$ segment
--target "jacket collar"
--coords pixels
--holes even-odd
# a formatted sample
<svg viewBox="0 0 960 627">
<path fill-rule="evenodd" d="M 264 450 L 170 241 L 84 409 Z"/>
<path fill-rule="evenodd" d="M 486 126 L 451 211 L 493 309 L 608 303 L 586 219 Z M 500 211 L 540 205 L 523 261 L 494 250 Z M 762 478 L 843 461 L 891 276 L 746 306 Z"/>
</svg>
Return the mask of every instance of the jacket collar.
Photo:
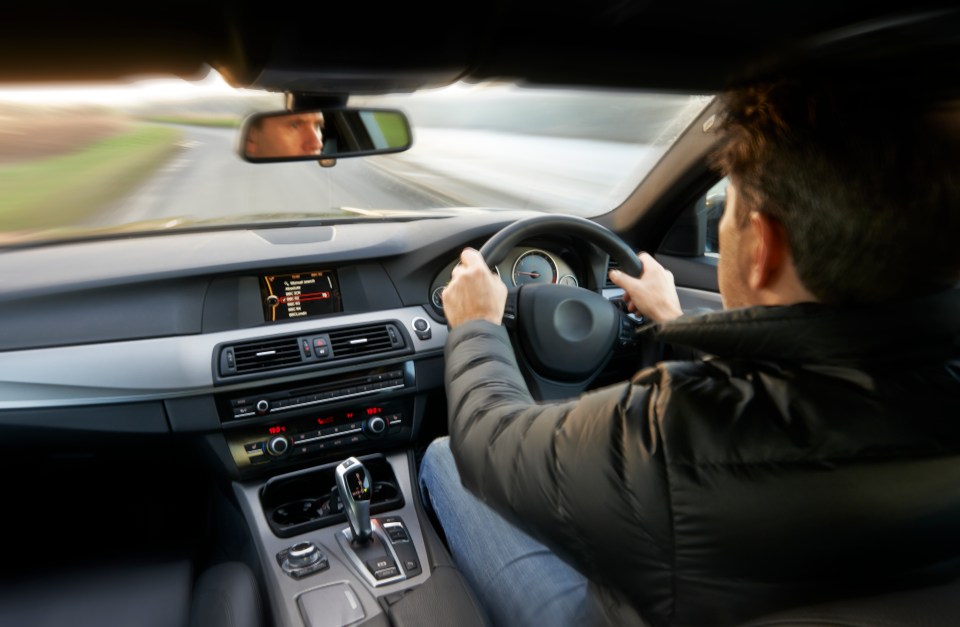
<svg viewBox="0 0 960 627">
<path fill-rule="evenodd" d="M 914 299 L 869 305 L 841 306 L 806 303 L 787 306 L 761 306 L 683 317 L 653 328 L 656 337 L 665 342 L 684 345 L 715 356 L 843 363 L 911 358 L 960 358 L 960 289 L 952 289 Z"/>
</svg>

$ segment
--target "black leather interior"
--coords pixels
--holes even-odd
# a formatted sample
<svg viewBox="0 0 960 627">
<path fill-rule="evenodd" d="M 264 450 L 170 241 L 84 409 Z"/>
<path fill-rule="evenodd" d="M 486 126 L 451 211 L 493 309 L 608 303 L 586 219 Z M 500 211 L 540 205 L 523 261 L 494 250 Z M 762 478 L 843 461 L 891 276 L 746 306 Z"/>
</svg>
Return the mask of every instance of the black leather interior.
<svg viewBox="0 0 960 627">
<path fill-rule="evenodd" d="M 741 627 L 835 626 L 850 627 L 945 627 L 957 625 L 960 620 L 960 580 L 945 585 L 801 607 L 769 614 L 745 623 Z"/>
<path fill-rule="evenodd" d="M 0 597 L 0 625 L 47 627 L 63 626 L 82 627 L 138 626 L 144 627 L 256 627 L 263 624 L 262 606 L 253 572 L 240 562 L 221 563 L 205 571 L 194 581 L 194 567 L 188 559 L 151 564 L 101 566 L 94 569 L 68 569 L 40 582 L 30 579 L 6 587 Z M 55 562 L 48 565 L 53 571 L 57 566 Z"/>
</svg>

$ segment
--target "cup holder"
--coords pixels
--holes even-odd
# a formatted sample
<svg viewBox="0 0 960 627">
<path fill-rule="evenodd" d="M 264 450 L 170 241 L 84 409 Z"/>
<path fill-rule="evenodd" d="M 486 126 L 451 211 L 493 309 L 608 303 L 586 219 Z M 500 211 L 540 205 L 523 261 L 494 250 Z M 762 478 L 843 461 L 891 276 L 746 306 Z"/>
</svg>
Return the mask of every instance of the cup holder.
<svg viewBox="0 0 960 627">
<path fill-rule="evenodd" d="M 395 483 L 384 481 L 376 481 L 373 483 L 371 500 L 374 502 L 389 501 L 396 499 L 399 495 L 399 490 Z"/>
<path fill-rule="evenodd" d="M 318 504 L 317 500 L 311 499 L 303 499 L 303 500 L 291 502 L 278 507 L 273 511 L 272 518 L 275 523 L 282 526 L 298 525 L 309 521 L 318 519 L 322 515 L 318 510 Z"/>
<path fill-rule="evenodd" d="M 311 530 L 346 521 L 335 480 L 335 470 L 339 461 L 322 466 L 272 478 L 261 489 L 260 500 L 269 525 L 277 537 L 288 537 Z M 403 507 L 404 500 L 391 466 L 381 454 L 359 457 L 370 473 L 372 481 L 372 490 L 370 506 L 371 515 Z"/>
</svg>

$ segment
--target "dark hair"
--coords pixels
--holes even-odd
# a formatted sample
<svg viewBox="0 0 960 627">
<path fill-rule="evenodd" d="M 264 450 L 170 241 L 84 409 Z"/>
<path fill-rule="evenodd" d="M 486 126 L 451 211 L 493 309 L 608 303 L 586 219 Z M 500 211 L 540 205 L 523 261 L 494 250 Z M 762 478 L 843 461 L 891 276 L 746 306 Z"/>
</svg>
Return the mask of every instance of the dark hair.
<svg viewBox="0 0 960 627">
<path fill-rule="evenodd" d="M 761 211 L 783 224 L 801 282 L 823 303 L 867 303 L 910 296 L 955 286 L 960 276 L 960 143 L 955 127 L 956 113 L 945 102 L 896 92 L 897 86 L 871 87 L 784 81 L 730 90 L 721 97 L 726 112 L 720 127 L 725 136 L 713 158 L 713 165 L 736 184 L 739 195 L 737 219 L 743 226 L 751 210 Z"/>
</svg>

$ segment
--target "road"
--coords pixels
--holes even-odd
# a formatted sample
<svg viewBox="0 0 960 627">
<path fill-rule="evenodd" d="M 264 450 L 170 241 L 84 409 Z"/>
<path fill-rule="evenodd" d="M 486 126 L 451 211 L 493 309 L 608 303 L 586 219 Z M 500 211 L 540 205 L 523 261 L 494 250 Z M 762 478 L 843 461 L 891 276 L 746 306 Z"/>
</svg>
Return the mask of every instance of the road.
<svg viewBox="0 0 960 627">
<path fill-rule="evenodd" d="M 119 201 L 95 219 L 91 225 L 104 226 L 187 216 L 201 220 L 242 215 L 329 212 L 340 216 L 339 207 L 355 208 L 360 212 L 381 209 L 417 210 L 441 207 L 466 206 L 498 208 L 528 208 L 596 216 L 619 204 L 634 187 L 639 176 L 628 176 L 627 183 L 618 183 L 624 176 L 650 165 L 660 153 L 644 147 L 619 143 L 537 137 L 479 131 L 419 129 L 412 148 L 405 153 L 371 158 L 341 159 L 333 168 L 321 168 L 317 163 L 249 164 L 235 154 L 236 129 L 179 126 L 183 136 L 177 154 L 131 195 Z"/>
</svg>

